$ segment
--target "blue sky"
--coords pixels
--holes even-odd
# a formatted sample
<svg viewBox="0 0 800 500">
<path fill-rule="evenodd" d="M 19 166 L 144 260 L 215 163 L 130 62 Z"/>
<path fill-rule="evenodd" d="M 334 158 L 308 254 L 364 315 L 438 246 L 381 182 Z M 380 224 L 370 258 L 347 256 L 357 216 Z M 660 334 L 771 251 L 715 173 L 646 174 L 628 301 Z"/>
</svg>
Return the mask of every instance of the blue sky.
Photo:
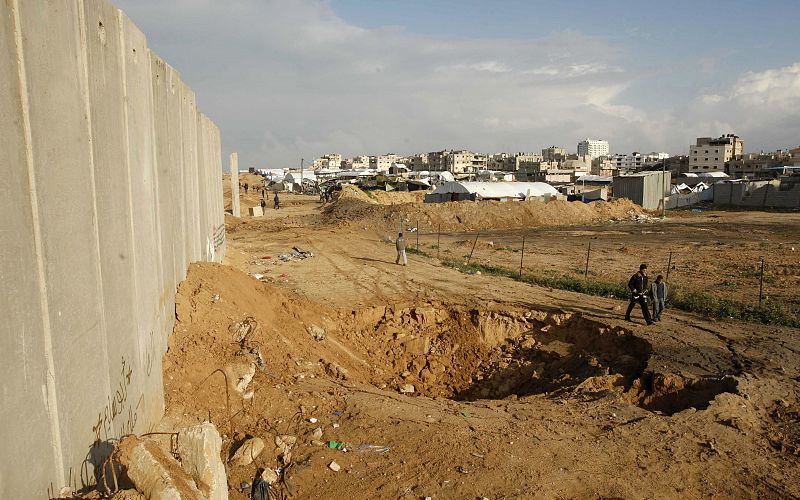
<svg viewBox="0 0 800 500">
<path fill-rule="evenodd" d="M 669 1 L 499 1 L 231 0 L 121 0 L 116 3 L 144 30 L 151 48 L 181 72 L 184 80 L 196 91 L 199 105 L 222 128 L 224 152 L 237 150 L 244 166 L 283 167 L 329 152 L 345 154 L 413 153 L 448 148 L 468 148 L 482 152 L 535 151 L 555 143 L 573 151 L 577 142 L 586 137 L 608 139 L 613 152 L 648 151 L 685 152 L 695 137 L 733 132 L 743 136 L 748 152 L 800 146 L 800 18 L 800 1 Z"/>
</svg>

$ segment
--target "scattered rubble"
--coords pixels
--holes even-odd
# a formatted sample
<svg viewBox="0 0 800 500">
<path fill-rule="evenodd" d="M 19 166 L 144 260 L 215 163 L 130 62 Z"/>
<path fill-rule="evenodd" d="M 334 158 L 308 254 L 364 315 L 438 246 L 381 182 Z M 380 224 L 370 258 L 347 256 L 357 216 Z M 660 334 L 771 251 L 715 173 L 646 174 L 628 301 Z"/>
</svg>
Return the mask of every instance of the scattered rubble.
<svg viewBox="0 0 800 500">
<path fill-rule="evenodd" d="M 265 447 L 264 441 L 258 437 L 254 437 L 245 441 L 236 451 L 230 461 L 234 466 L 246 466 L 250 464 L 261 454 Z"/>
</svg>

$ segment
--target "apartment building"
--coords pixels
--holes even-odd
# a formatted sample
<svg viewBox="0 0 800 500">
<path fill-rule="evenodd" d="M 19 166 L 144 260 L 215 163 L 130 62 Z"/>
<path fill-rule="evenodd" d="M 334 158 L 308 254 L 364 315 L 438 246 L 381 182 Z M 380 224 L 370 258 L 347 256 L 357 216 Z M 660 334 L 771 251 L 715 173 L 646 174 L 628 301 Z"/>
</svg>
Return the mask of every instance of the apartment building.
<svg viewBox="0 0 800 500">
<path fill-rule="evenodd" d="M 777 178 L 780 171 L 779 167 L 791 165 L 792 159 L 791 151 L 780 150 L 770 153 L 755 153 L 743 154 L 741 158 L 734 158 L 727 162 L 725 166 L 725 172 L 732 178 L 745 178 L 753 180 Z"/>
<path fill-rule="evenodd" d="M 450 153 L 449 149 L 436 152 L 431 152 L 427 154 L 428 160 L 428 171 L 447 171 L 447 158 Z"/>
<path fill-rule="evenodd" d="M 690 150 L 689 159 L 689 172 L 716 171 L 725 171 L 726 163 L 733 159 L 741 159 L 743 154 L 743 139 L 733 134 L 728 134 L 715 139 L 708 137 L 701 137 L 696 139 L 696 144 L 688 146 Z"/>
<path fill-rule="evenodd" d="M 322 168 L 327 169 L 336 169 L 341 168 L 342 164 L 342 155 L 338 154 L 327 154 L 318 158 L 313 161 L 313 169 L 318 169 Z"/>
<path fill-rule="evenodd" d="M 454 174 L 476 173 L 481 170 L 486 170 L 488 159 L 487 155 L 464 150 L 450 152 L 446 159 L 447 170 Z"/>
<path fill-rule="evenodd" d="M 510 172 L 516 172 L 523 168 L 529 167 L 542 162 L 542 156 L 534 153 L 516 152 L 518 153 L 501 153 L 490 155 L 487 160 L 487 168 L 490 170 L 496 170 Z"/>
<path fill-rule="evenodd" d="M 429 170 L 428 165 L 428 153 L 421 153 L 412 156 L 408 158 L 407 165 L 411 171 L 425 171 Z"/>
<path fill-rule="evenodd" d="M 384 171 L 388 172 L 390 167 L 391 167 L 392 163 L 401 163 L 400 158 L 398 155 L 391 153 L 384 155 L 372 156 L 369 158 L 370 162 L 370 168 L 375 169 L 379 171 Z"/>
<path fill-rule="evenodd" d="M 577 157 L 588 157 L 592 160 L 599 157 L 609 155 L 609 143 L 604 140 L 595 140 L 588 138 L 577 143 Z"/>
<path fill-rule="evenodd" d="M 564 148 L 553 146 L 541 150 L 542 161 L 553 162 L 559 162 L 563 161 L 567 159 L 567 154 Z"/>
<path fill-rule="evenodd" d="M 790 161 L 792 166 L 795 166 L 800 167 L 800 147 L 799 147 L 789 151 L 789 152 L 791 156 Z"/>
</svg>

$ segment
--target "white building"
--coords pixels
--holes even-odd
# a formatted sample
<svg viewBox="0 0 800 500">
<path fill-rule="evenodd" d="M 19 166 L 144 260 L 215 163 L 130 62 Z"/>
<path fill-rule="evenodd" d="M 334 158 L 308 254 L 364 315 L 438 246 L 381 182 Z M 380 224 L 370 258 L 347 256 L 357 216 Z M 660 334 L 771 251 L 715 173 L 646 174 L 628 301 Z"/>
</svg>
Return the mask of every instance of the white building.
<svg viewBox="0 0 800 500">
<path fill-rule="evenodd" d="M 587 139 L 579 142 L 577 146 L 577 153 L 578 157 L 587 156 L 593 159 L 603 156 L 607 156 L 609 153 L 609 145 L 608 141 L 602 140 L 595 140 L 588 138 Z"/>
<path fill-rule="evenodd" d="M 690 145 L 689 166 L 689 172 L 708 171 L 725 171 L 726 163 L 732 159 L 741 159 L 743 154 L 743 139 L 733 134 L 729 134 L 715 139 L 708 137 L 697 138 L 696 144 Z"/>
</svg>

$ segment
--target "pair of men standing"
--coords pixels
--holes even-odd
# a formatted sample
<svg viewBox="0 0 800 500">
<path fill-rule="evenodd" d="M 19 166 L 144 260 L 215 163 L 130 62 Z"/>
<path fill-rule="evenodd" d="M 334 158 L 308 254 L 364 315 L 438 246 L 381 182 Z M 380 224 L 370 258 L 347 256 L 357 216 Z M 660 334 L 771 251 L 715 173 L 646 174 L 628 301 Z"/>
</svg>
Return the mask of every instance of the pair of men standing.
<svg viewBox="0 0 800 500">
<path fill-rule="evenodd" d="M 628 284 L 631 294 L 629 305 L 626 312 L 625 319 L 632 322 L 630 315 L 637 302 L 642 310 L 645 321 L 649 325 L 661 320 L 661 315 L 664 309 L 667 292 L 667 287 L 662 275 L 658 275 L 655 281 L 652 285 L 648 286 L 649 282 L 647 275 L 647 264 L 642 263 L 639 268 L 639 271 L 631 277 Z M 649 292 L 653 299 L 653 316 L 651 317 L 650 312 L 647 306 L 647 293 Z"/>
</svg>

